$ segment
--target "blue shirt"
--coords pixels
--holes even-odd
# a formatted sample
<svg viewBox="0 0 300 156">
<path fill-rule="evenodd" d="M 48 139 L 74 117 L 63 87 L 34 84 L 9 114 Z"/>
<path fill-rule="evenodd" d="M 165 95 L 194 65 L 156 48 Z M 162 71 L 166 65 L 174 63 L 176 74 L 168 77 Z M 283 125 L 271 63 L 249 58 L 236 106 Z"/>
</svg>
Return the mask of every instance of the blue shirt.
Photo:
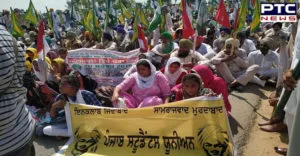
<svg viewBox="0 0 300 156">
<path fill-rule="evenodd" d="M 85 90 L 81 90 L 81 92 L 83 99 L 86 102 L 83 104 L 98 106 L 102 106 L 102 105 L 93 93 L 89 91 Z M 59 122 L 63 121 L 64 123 L 65 119 L 65 113 L 64 109 L 57 109 L 58 114 L 56 115 L 58 116 L 53 119 L 52 118 L 52 122 Z M 61 96 L 62 96 L 64 95 L 60 94 L 56 96 L 54 103 L 58 101 L 59 100 Z M 76 96 L 74 97 L 68 97 L 70 98 L 74 101 L 76 101 Z"/>
<path fill-rule="evenodd" d="M 92 92 L 86 90 L 82 90 L 81 93 L 83 98 L 85 102 L 84 104 L 90 105 L 101 106 L 102 106 L 102 105 L 96 97 Z M 55 101 L 56 103 L 62 95 L 63 94 L 60 94 L 56 96 Z M 74 97 L 68 97 L 70 98 L 74 101 L 76 101 L 76 96 Z"/>
</svg>

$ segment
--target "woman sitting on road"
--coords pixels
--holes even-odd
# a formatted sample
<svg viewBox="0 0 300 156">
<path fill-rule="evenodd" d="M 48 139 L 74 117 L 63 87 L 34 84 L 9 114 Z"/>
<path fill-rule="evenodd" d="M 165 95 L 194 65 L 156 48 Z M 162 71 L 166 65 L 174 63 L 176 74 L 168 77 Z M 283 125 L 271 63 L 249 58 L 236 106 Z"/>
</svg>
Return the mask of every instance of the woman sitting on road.
<svg viewBox="0 0 300 156">
<path fill-rule="evenodd" d="M 140 59 L 136 65 L 138 71 L 126 79 L 119 85 L 115 89 L 112 100 L 116 108 L 121 106 L 116 106 L 118 102 L 123 101 L 127 108 L 138 108 L 142 107 L 153 106 L 169 102 L 170 89 L 169 84 L 167 79 L 161 72 L 157 72 L 155 67 L 150 61 L 145 59 Z M 132 94 L 126 93 L 131 90 Z"/>
<path fill-rule="evenodd" d="M 171 88 L 181 83 L 182 79 L 187 73 L 187 71 L 181 66 L 183 66 L 178 57 L 173 57 L 168 60 L 168 61 L 165 68 L 162 68 L 161 71 L 167 78 L 169 82 L 169 84 Z"/>
<path fill-rule="evenodd" d="M 201 78 L 198 74 L 192 73 L 190 73 L 183 77 L 182 84 L 182 89 L 178 89 L 173 91 L 173 93 L 175 96 L 175 101 L 179 101 L 196 97 L 203 96 L 209 96 L 214 95 L 214 93 L 211 89 L 205 88 L 204 87 Z"/>
<path fill-rule="evenodd" d="M 72 105 L 72 103 L 79 104 L 83 104 L 100 106 L 103 104 L 101 104 L 93 93 L 86 90 L 81 90 L 80 87 L 80 82 L 78 78 L 74 75 L 67 75 L 62 77 L 61 82 L 59 88 L 60 93 L 56 98 L 54 103 L 51 108 L 50 113 L 51 119 L 52 124 L 43 128 L 43 132 L 45 135 L 54 136 L 68 136 L 68 130 L 67 125 L 65 121 L 65 114 L 63 110 L 65 105 L 66 105 L 66 101 L 69 101 Z"/>
<path fill-rule="evenodd" d="M 202 65 L 198 65 L 193 68 L 192 67 L 191 73 L 195 73 L 199 74 L 203 82 L 205 88 L 207 88 L 211 89 L 214 93 L 218 94 L 222 94 L 227 112 L 230 112 L 231 110 L 231 105 L 228 98 L 229 94 L 228 95 L 227 85 L 225 81 L 221 78 L 214 75 L 212 71 L 208 66 Z"/>
</svg>

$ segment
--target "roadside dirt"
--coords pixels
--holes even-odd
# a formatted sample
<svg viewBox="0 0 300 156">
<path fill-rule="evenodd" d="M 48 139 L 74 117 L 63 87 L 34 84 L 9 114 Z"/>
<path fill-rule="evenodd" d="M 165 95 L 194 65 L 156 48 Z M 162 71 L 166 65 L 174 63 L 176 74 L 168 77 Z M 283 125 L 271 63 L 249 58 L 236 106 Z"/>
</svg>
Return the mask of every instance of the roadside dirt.
<svg viewBox="0 0 300 156">
<path fill-rule="evenodd" d="M 253 127 L 250 132 L 249 139 L 247 145 L 243 147 L 243 155 L 246 156 L 251 156 L 255 155 L 264 156 L 275 156 L 280 155 L 275 152 L 274 147 L 278 147 L 285 148 L 288 146 L 288 134 L 286 133 L 276 133 L 278 132 L 271 133 L 260 130 L 258 123 L 265 121 L 266 118 L 270 118 L 272 111 L 272 107 L 269 106 L 269 104 L 268 99 L 263 99 L 262 98 L 260 107 L 257 111 L 257 117 L 255 120 Z M 263 91 L 266 96 L 269 96 L 271 93 L 271 91 L 265 91 L 266 90 Z"/>
</svg>

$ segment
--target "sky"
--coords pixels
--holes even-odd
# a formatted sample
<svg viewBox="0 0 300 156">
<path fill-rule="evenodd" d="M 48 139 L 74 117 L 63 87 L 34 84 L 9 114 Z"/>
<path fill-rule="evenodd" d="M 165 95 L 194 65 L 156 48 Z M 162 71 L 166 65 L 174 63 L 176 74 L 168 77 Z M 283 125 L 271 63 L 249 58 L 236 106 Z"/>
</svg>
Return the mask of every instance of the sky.
<svg viewBox="0 0 300 156">
<path fill-rule="evenodd" d="M 33 3 L 36 9 L 42 12 L 46 12 L 46 11 L 45 7 L 57 9 L 63 10 L 66 9 L 66 1 L 68 0 L 32 0 Z M 14 8 L 24 9 L 24 10 L 28 9 L 29 4 L 30 0 L 0 0 L 1 5 L 0 6 L 0 13 L 3 9 L 7 9 L 9 10 L 11 6 L 14 10 Z M 136 0 L 139 1 L 145 1 L 143 0 Z"/>
<path fill-rule="evenodd" d="M 36 9 L 42 11 L 42 12 L 46 12 L 46 11 L 45 7 L 57 9 L 64 10 L 66 7 L 66 1 L 68 0 L 32 0 L 33 3 Z M 9 10 L 11 6 L 14 10 L 14 8 L 24 9 L 24 10 L 28 9 L 29 4 L 30 0 L 0 0 L 1 5 L 0 6 L 0 11 L 4 10 L 2 9 L 7 9 Z"/>
</svg>

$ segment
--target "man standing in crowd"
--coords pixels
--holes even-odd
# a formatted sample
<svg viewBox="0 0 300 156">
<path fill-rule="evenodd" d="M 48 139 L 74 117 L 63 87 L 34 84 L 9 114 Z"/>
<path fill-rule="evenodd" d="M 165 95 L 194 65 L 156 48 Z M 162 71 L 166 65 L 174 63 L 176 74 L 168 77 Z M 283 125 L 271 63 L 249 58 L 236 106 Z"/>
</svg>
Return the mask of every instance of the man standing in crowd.
<svg viewBox="0 0 300 156">
<path fill-rule="evenodd" d="M 25 63 L 25 50 L 18 46 L 16 40 L 12 36 L 7 30 L 8 26 L 8 22 L 1 17 L 0 20 L 0 155 L 13 156 L 30 156 L 35 155 L 32 137 L 35 123 L 30 114 L 25 106 L 26 99 L 25 99 L 27 90 L 23 85 L 23 76 L 26 70 Z"/>
</svg>

